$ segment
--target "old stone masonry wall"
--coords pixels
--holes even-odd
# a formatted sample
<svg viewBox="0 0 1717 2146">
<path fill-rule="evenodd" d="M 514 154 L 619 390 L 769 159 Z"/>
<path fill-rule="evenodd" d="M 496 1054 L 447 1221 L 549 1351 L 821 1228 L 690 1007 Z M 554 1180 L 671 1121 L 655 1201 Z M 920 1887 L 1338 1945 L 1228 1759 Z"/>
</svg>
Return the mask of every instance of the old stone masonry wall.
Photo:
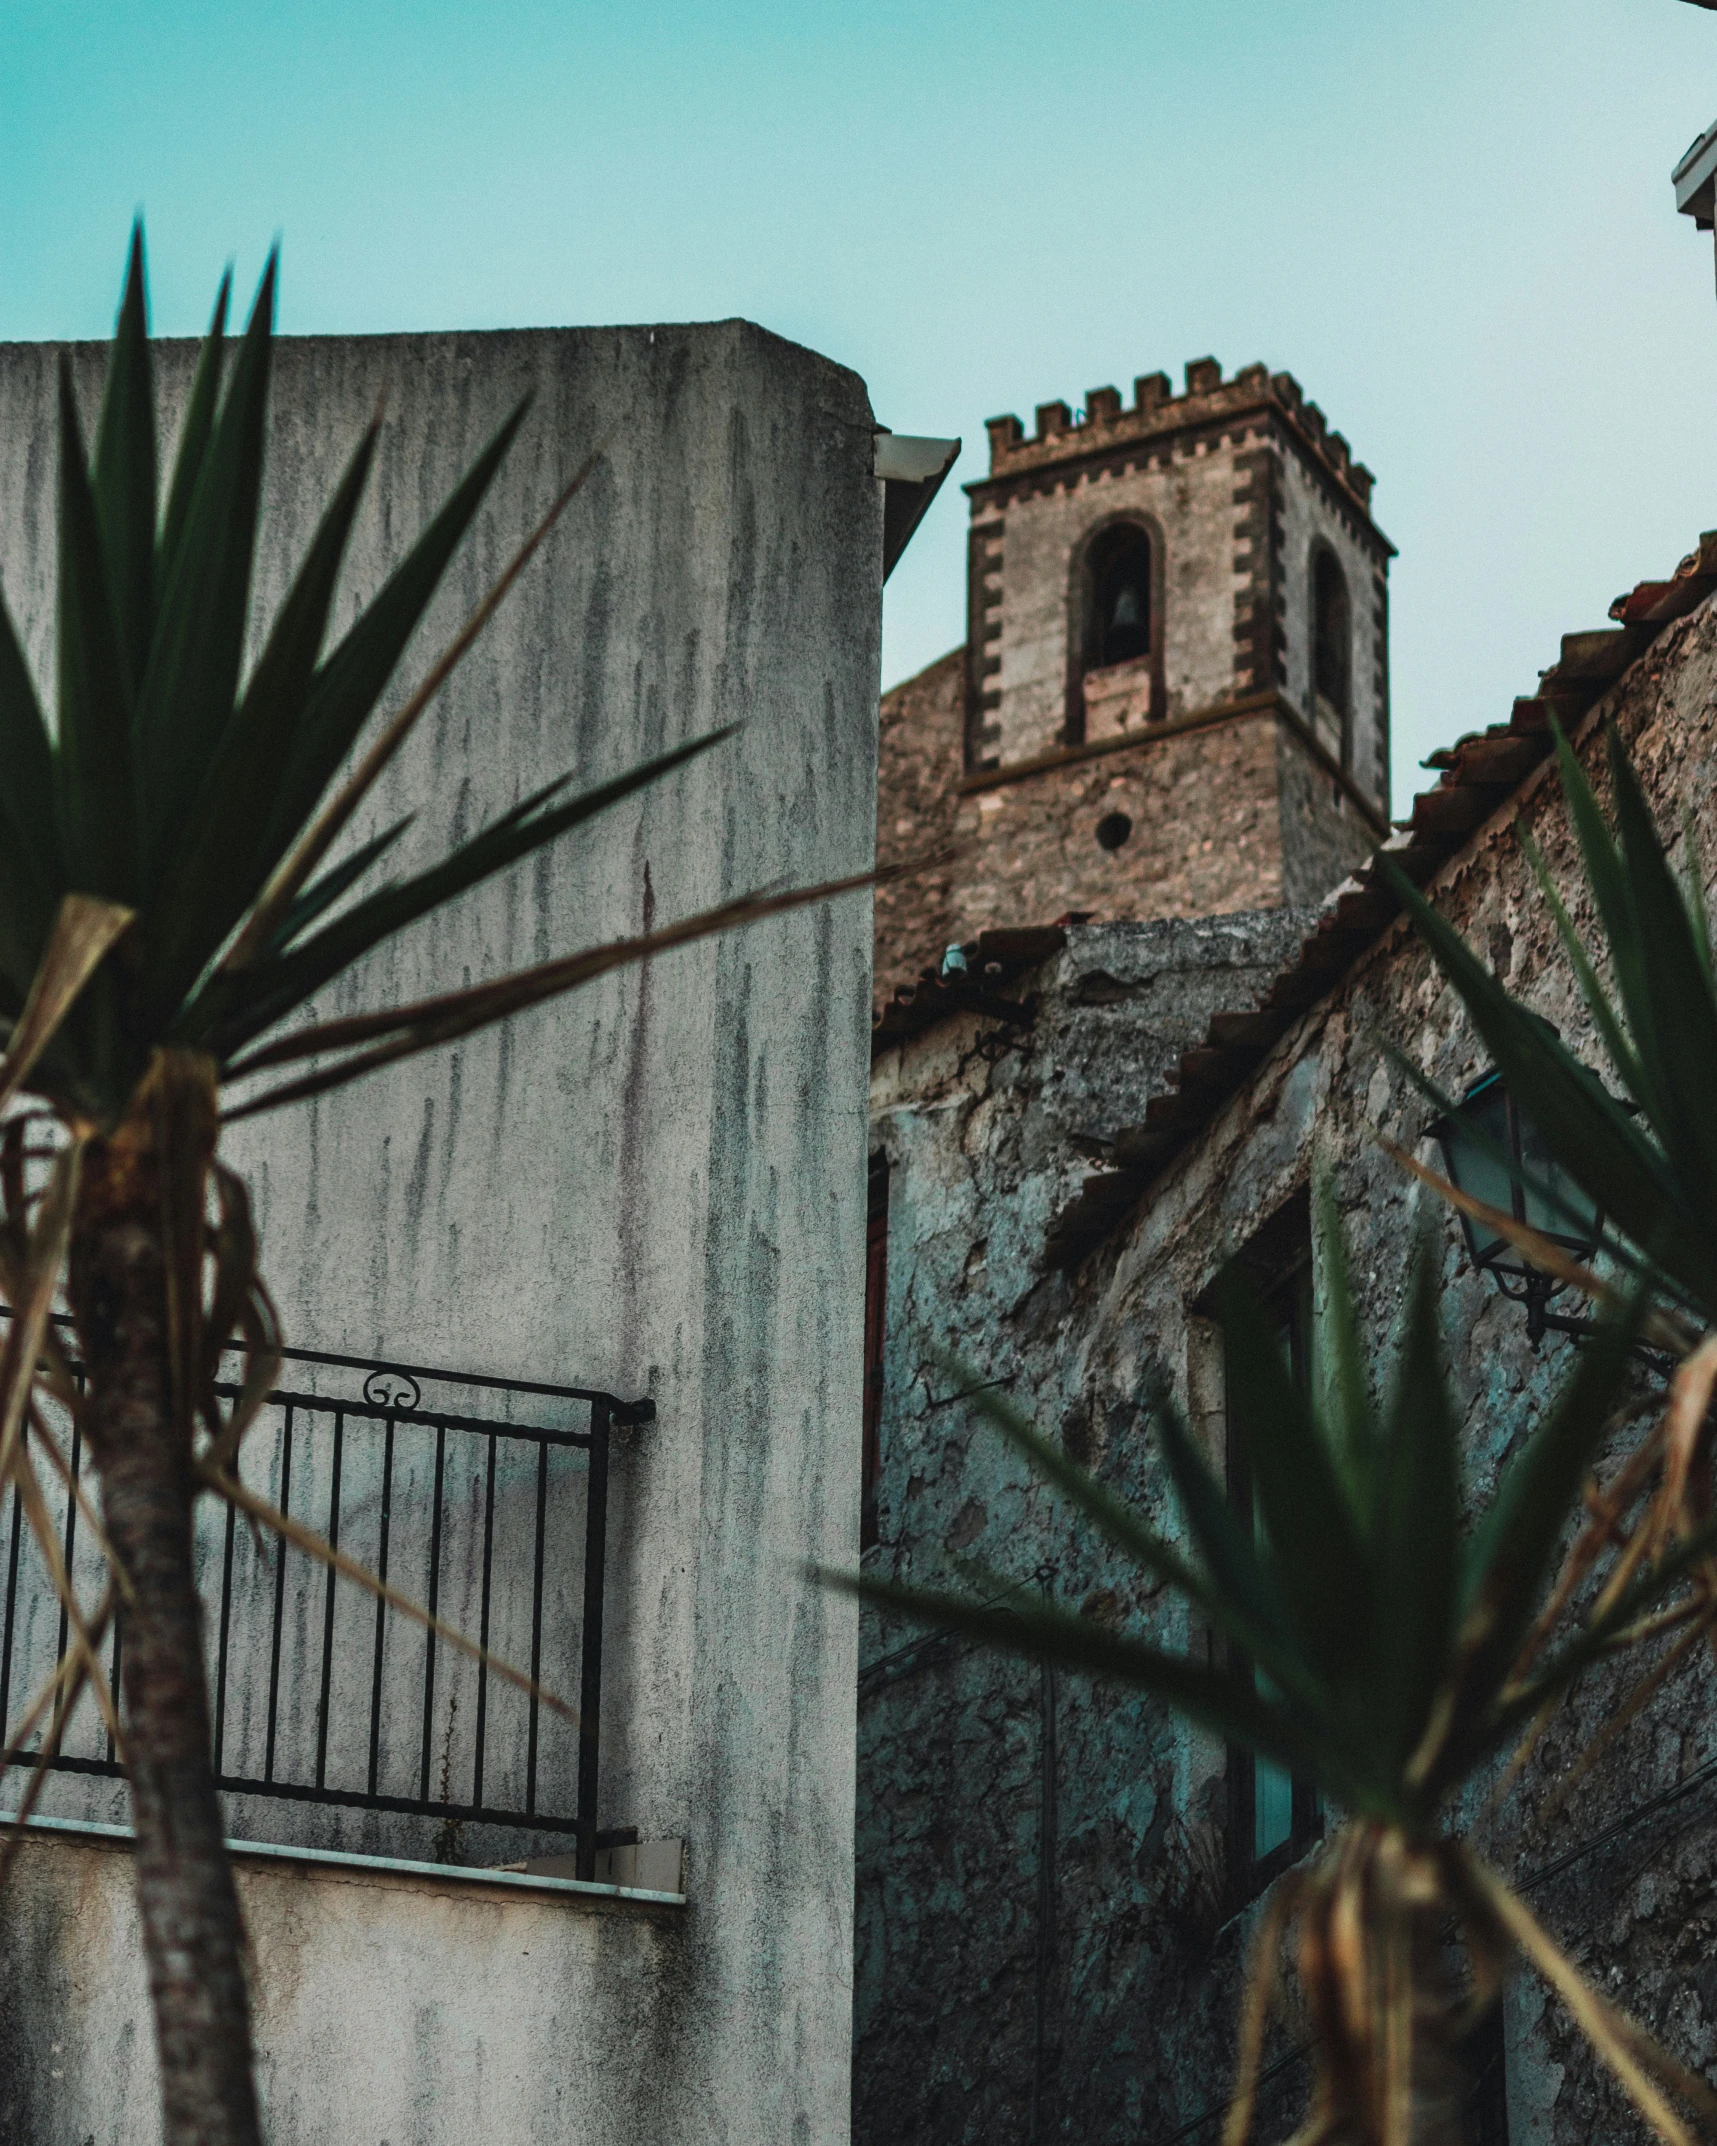
<svg viewBox="0 0 1717 2146">
<path fill-rule="evenodd" d="M 1216 1336 L 1200 1306 L 1224 1258 L 1278 1229 L 1319 1169 L 1330 1173 L 1349 1234 L 1366 1325 L 1386 1357 L 1417 1237 L 1434 1246 L 1474 1496 L 1485 1492 L 1568 1371 L 1574 1343 L 1553 1337 L 1534 1355 L 1520 1313 L 1469 1267 L 1454 1219 L 1382 1153 L 1378 1132 L 1414 1146 L 1429 1113 L 1383 1052 L 1388 1037 L 1455 1091 L 1484 1068 L 1484 1051 L 1416 939 L 1398 923 L 1315 1005 L 1078 1273 L 1059 1274 L 1042 1249 L 1062 1180 L 1165 1075 L 1146 1007 L 1172 1029 L 1182 986 L 1242 994 L 1270 965 L 1267 924 L 1234 918 L 1170 930 L 1230 933 L 1229 967 L 1183 953 L 1164 960 L 1141 997 L 1118 955 L 1164 942 L 1078 935 L 1039 977 L 1037 1025 L 1021 1035 L 962 1015 L 878 1067 L 876 1136 L 891 1158 L 891 1283 L 879 1565 L 922 1579 L 962 1556 L 1174 1644 L 1188 1639 L 1163 1601 L 1095 1555 L 1080 1528 L 945 1397 L 934 1345 L 959 1347 L 1163 1528 L 1177 1523 L 1139 1401 L 1147 1364 L 1165 1369 L 1221 1459 L 1225 1419 Z M 1238 1969 L 1252 1913 L 1234 1916 L 1224 1752 L 1143 1701 L 1000 1662 L 870 1623 L 862 1647 L 857 2132 L 865 2143 L 1057 2138 L 1142 2146 L 1213 2146 L 1230 2069 Z M 1684 2059 L 1717 2077 L 1717 1734 L 1709 1657 L 1698 1650 L 1561 1803 L 1576 1757 L 1617 1709 L 1624 1669 L 1589 1673 L 1496 1813 L 1469 1812 L 1482 1851 L 1530 1888 L 1533 1906 L 1586 1972 Z M 1666 832 L 1689 807 L 1709 858 L 1717 847 L 1717 616 L 1709 604 L 1661 636 L 1600 706 L 1628 738 Z M 1507 813 L 1433 882 L 1437 903 L 1516 991 L 1586 1051 L 1590 1028 Z M 1559 2007 L 1522 1979 L 1504 2008 L 1509 2137 L 1536 2146 L 1636 2141 L 1645 2133 Z M 1592 922 L 1559 785 L 1542 769 L 1515 799 L 1581 926 Z M 1304 2074 L 1282 2071 L 1260 2137 L 1285 2136 Z M 1096 1026 L 1092 969 L 1116 978 L 1112 1031 Z M 1598 731 L 1588 722 L 1581 749 L 1603 792 Z"/>
<path fill-rule="evenodd" d="M 1038 925 L 1072 913 L 1117 920 L 1204 917 L 1267 907 L 1315 905 L 1372 851 L 1379 831 L 1312 756 L 1301 737 L 1267 705 L 1179 733 L 1156 733 L 1088 757 L 1076 753 L 1019 781 L 1007 774 L 961 778 L 958 754 L 964 708 L 960 650 L 882 696 L 878 812 L 878 862 L 914 866 L 908 876 L 878 888 L 874 995 L 879 1006 L 939 962 L 946 947 L 992 929 Z"/>
<path fill-rule="evenodd" d="M 869 1617 L 861 1637 L 855 2138 L 864 2144 L 1026 2139 L 1035 2089 L 1042 2121 L 1053 2097 L 1091 2138 L 1130 2137 L 1139 2116 L 1144 2023 L 1177 1971 L 1180 1944 L 1163 1904 L 1182 1884 L 1173 1783 L 1184 1768 L 1175 1730 L 1131 1698 L 1052 1689 L 1037 1670 L 914 1636 Z M 1274 910 L 1207 920 L 1079 927 L 1036 980 L 1032 1021 L 1012 1029 L 964 1015 L 879 1061 L 873 1093 L 874 1143 L 891 1163 L 887 1329 L 878 1545 L 866 1567 L 921 1581 L 950 1577 L 966 1555 L 1046 1583 L 1059 1598 L 1120 1607 L 1103 1572 L 997 1436 L 954 1405 L 936 1351 L 953 1348 L 1087 1454 L 1109 1448 L 1109 1428 L 1092 1416 L 1076 1352 L 1080 1298 L 1045 1251 L 1050 1220 L 1217 1009 L 1248 1004 L 1297 945 L 1308 915 Z M 1043 1898 L 1045 1820 L 1060 1844 Z"/>
</svg>

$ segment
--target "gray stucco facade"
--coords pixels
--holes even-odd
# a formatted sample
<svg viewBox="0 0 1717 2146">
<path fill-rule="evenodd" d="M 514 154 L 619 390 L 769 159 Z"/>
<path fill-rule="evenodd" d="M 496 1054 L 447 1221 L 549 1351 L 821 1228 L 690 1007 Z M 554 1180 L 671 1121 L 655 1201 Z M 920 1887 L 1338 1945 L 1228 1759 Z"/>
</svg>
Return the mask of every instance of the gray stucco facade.
<svg viewBox="0 0 1717 2146">
<path fill-rule="evenodd" d="M 321 1868 L 248 1877 L 269 2134 L 282 2146 L 326 2139 L 784 2142 L 836 2146 L 848 2136 L 855 1611 L 804 1571 L 856 1559 L 871 903 L 862 891 L 618 973 L 514 1024 L 230 1136 L 258 1200 L 264 1269 L 294 1343 L 653 1397 L 657 1421 L 617 1441 L 609 1550 L 601 1821 L 686 1843 L 686 1904 L 625 1915 L 564 1892 L 524 1901 L 422 1876 L 402 1888 Z M 522 393 L 533 410 L 403 669 L 414 680 L 583 457 L 603 447 L 589 484 L 381 787 L 354 840 L 415 812 L 399 861 L 416 867 L 569 767 L 587 785 L 724 722 L 743 726 L 724 746 L 377 954 L 315 1005 L 322 1016 L 412 999 L 679 917 L 750 888 L 865 872 L 873 855 L 882 514 L 867 393 L 854 374 L 740 321 L 709 326 L 283 341 L 277 349 L 258 612 L 273 611 L 343 462 L 380 399 L 383 441 L 342 586 L 342 626 Z M 71 2137 L 140 2146 L 159 2135 L 120 1851 L 67 1837 L 31 1847 L 0 1915 L 6 2146 Z M 53 348 L 0 348 L 0 580 L 39 676 L 52 676 Z M 385 1856 L 432 1853 L 400 1820 L 256 1800 L 229 1814 L 241 1836 Z M 121 1788 L 61 1777 L 44 1807 L 72 1819 L 121 1820 Z M 193 352 L 159 345 L 163 405 L 182 401 Z M 480 1837 L 461 1844 L 477 1864 L 565 1843 Z M 357 1485 L 351 1545 L 365 1555 L 376 1486 Z M 102 355 L 73 353 L 85 410 L 94 414 Z M 278 1463 L 264 1439 L 246 1463 L 265 1490 Z M 239 1737 L 253 1693 L 238 1673 L 230 1718 Z M 448 1614 L 470 1605 L 470 1572 L 449 1578 Z"/>
</svg>

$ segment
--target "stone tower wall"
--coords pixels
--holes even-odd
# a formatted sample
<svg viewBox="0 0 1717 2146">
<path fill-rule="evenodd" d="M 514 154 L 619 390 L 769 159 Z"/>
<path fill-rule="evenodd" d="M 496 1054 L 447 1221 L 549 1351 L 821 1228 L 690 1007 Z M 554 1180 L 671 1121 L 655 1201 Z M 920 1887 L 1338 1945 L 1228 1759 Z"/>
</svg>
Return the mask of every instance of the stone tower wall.
<svg viewBox="0 0 1717 2146">
<path fill-rule="evenodd" d="M 1389 807 L 1389 727 L 1385 559 L 1377 551 L 1374 531 L 1361 515 L 1310 472 L 1300 456 L 1272 445 L 1280 503 L 1276 569 L 1281 637 L 1277 655 L 1276 683 L 1309 723 L 1314 722 L 1312 684 L 1311 582 L 1313 546 L 1321 540 L 1334 551 L 1346 576 L 1352 612 L 1352 728 L 1348 768 L 1359 787 L 1385 814 Z"/>
<path fill-rule="evenodd" d="M 1016 765 L 1110 730 L 1187 716 L 1252 692 L 1278 690 L 1308 725 L 1316 724 L 1311 675 L 1313 547 L 1326 544 L 1342 566 L 1352 611 L 1350 771 L 1370 805 L 1387 814 L 1387 678 L 1380 591 L 1392 548 L 1370 517 L 1371 478 L 1290 375 L 1250 365 L 1225 383 L 1214 359 L 1189 363 L 1184 395 L 1171 397 L 1165 374 L 1142 377 L 1127 410 L 1113 388 L 1092 389 L 1077 422 L 1065 403 L 1040 404 L 1032 440 L 1012 416 L 990 420 L 991 472 L 971 486 L 967 770 Z M 1157 646 L 1129 704 L 1105 694 L 1100 708 L 1081 690 L 1082 560 L 1092 538 L 1111 522 L 1135 518 L 1149 530 L 1156 551 Z"/>
<path fill-rule="evenodd" d="M 1069 913 L 1089 913 L 1104 922 L 1199 916 L 1280 905 L 1284 900 L 1276 743 L 1268 721 L 1239 721 L 1169 737 L 1047 771 L 1028 782 L 995 784 L 963 797 L 956 825 L 965 847 L 953 902 L 956 940 L 970 940 L 981 930 L 1052 921 Z M 1108 851 L 1096 839 L 1099 822 L 1118 812 L 1131 820 L 1133 831 L 1121 846 Z"/>
<path fill-rule="evenodd" d="M 881 697 L 876 857 L 882 869 L 945 852 L 956 838 L 965 715 L 965 650 L 959 648 Z M 957 937 L 954 910 L 955 864 L 950 860 L 876 888 L 873 996 L 881 1004 L 909 983 Z"/>
<path fill-rule="evenodd" d="M 917 980 L 950 943 L 968 943 L 988 929 L 1030 926 L 1077 914 L 1114 922 L 1197 917 L 1316 903 L 1370 853 L 1379 833 L 1267 697 L 1187 727 L 1159 726 L 1132 742 L 1064 755 L 1021 780 L 1004 772 L 958 777 L 963 651 L 957 650 L 883 697 L 877 854 L 882 865 L 933 859 L 924 869 L 878 889 L 874 988 L 878 1005 Z M 1126 841 L 1109 849 L 1098 840 L 1098 826 L 1117 813 L 1132 823 Z"/>
<path fill-rule="evenodd" d="M 1238 580 L 1233 533 L 1236 447 L 1225 433 L 1217 443 L 1190 437 L 1165 443 L 1141 463 L 1113 463 L 1028 485 L 998 512 L 981 501 L 974 508 L 974 535 L 987 539 L 1000 532 L 1001 577 L 984 624 L 1001 623 L 1000 639 L 986 644 L 986 684 L 1000 695 L 981 732 L 977 764 L 1004 766 L 1052 752 L 1066 741 L 1072 642 L 1079 629 L 1075 563 L 1089 539 L 1116 518 L 1143 516 L 1164 553 L 1164 712 L 1172 718 L 1209 705 L 1233 691 L 1235 664 L 1234 595 Z"/>
</svg>

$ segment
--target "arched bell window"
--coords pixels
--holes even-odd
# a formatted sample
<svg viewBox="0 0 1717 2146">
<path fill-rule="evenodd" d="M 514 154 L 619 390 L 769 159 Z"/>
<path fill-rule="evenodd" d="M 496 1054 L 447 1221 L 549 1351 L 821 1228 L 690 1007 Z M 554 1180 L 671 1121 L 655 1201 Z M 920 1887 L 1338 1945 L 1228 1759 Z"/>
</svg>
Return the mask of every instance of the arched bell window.
<svg viewBox="0 0 1717 2146">
<path fill-rule="evenodd" d="M 1071 590 L 1066 741 L 1072 744 L 1162 716 L 1162 560 L 1160 535 L 1140 518 L 1128 515 L 1098 527 L 1075 550 Z"/>
<path fill-rule="evenodd" d="M 1313 550 L 1311 580 L 1313 713 L 1317 731 L 1345 768 L 1351 759 L 1351 729 L 1352 617 L 1347 581 L 1339 561 L 1329 546 L 1320 543 Z"/>
<path fill-rule="evenodd" d="M 1087 668 L 1104 668 L 1150 655 L 1152 646 L 1152 551 L 1149 533 L 1135 525 L 1121 524 L 1104 533 L 1094 548 L 1092 560 L 1092 610 Z"/>
</svg>

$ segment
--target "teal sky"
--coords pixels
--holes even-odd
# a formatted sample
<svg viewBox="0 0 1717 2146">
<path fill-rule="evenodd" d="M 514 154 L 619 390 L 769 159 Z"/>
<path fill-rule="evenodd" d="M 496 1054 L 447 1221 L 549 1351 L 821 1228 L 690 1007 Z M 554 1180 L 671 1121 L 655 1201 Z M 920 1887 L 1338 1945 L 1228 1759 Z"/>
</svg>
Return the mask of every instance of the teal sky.
<svg viewBox="0 0 1717 2146">
<path fill-rule="evenodd" d="M 0 339 L 107 333 L 130 215 L 146 214 L 158 332 L 200 331 L 224 261 L 251 285 L 271 237 L 283 238 L 282 328 L 296 333 L 749 316 L 859 369 L 884 423 L 966 437 L 957 479 L 982 474 L 983 418 L 1162 368 L 1205 354 L 1290 368 L 1379 478 L 1375 512 L 1402 552 L 1392 575 L 1397 810 L 1433 745 L 1506 714 L 1569 630 L 1597 625 L 1622 587 L 1667 572 L 1717 516 L 1717 319 L 1711 241 L 1673 214 L 1670 166 L 1717 111 L 1717 15 L 1674 0 L 1243 0 L 874 0 L 862 7 L 749 0 L 569 4 L 250 0 L 0 0 Z M 947 491 L 889 586 L 884 680 L 902 677 L 962 638 L 964 499 Z"/>
</svg>

